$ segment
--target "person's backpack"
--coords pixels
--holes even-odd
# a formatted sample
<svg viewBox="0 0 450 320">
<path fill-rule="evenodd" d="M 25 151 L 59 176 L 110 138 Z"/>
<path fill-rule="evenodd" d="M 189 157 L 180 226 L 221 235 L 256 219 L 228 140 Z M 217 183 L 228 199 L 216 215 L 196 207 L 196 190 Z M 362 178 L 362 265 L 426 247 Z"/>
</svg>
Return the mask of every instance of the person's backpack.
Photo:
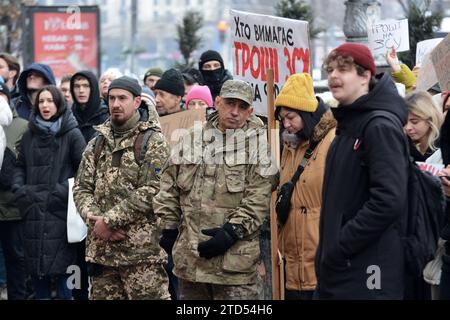
<svg viewBox="0 0 450 320">
<path fill-rule="evenodd" d="M 421 170 L 409 154 L 409 145 L 405 134 L 405 151 L 409 158 L 408 179 L 408 191 L 407 213 L 403 214 L 399 222 L 399 227 L 405 252 L 405 262 L 407 271 L 413 276 L 422 277 L 422 273 L 427 263 L 433 259 L 438 246 L 440 232 L 444 225 L 445 219 L 445 198 L 439 178 Z M 403 126 L 398 118 L 390 112 L 380 110 L 371 112 L 369 116 L 362 122 L 359 132 L 361 137 L 363 137 L 365 129 L 371 120 L 380 117 L 387 118 L 398 125 L 400 130 L 403 130 Z"/>
<path fill-rule="evenodd" d="M 155 131 L 151 128 L 144 131 L 139 132 L 139 133 L 135 139 L 134 144 L 134 157 L 137 164 L 141 166 L 144 161 L 146 152 L 147 152 L 148 142 L 150 138 Z M 96 166 L 100 157 L 106 141 L 105 137 L 101 133 L 95 138 L 94 151 L 94 162 Z"/>
</svg>

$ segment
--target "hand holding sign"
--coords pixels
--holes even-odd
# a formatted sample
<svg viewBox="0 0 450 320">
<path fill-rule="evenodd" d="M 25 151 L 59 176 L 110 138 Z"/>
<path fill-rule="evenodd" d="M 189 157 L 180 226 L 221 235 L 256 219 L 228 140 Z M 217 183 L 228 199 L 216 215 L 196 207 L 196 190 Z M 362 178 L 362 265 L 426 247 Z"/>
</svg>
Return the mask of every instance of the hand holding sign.
<svg viewBox="0 0 450 320">
<path fill-rule="evenodd" d="M 375 23 L 368 27 L 368 38 L 369 46 L 374 56 L 381 54 L 385 54 L 386 50 L 394 48 L 398 52 L 409 51 L 409 36 L 408 19 L 398 20 L 399 21 L 391 20 L 383 20 Z"/>
<path fill-rule="evenodd" d="M 394 72 L 399 72 L 401 69 L 399 61 L 396 53 L 396 49 L 394 48 L 387 50 L 385 58 L 386 58 L 386 61 Z"/>
</svg>

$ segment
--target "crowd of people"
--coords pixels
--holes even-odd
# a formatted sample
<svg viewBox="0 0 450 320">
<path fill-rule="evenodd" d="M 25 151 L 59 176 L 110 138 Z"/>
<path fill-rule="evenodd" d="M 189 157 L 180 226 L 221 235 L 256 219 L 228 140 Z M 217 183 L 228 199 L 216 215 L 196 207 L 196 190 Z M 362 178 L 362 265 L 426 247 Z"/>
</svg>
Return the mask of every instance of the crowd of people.
<svg viewBox="0 0 450 320">
<path fill-rule="evenodd" d="M 295 300 L 328 299 L 450 299 L 450 247 L 445 240 L 450 239 L 450 225 L 443 224 L 440 244 L 444 246 L 443 265 L 437 278 L 439 287 L 408 275 L 399 222 L 408 210 L 408 169 L 410 156 L 416 161 L 444 165 L 439 173 L 444 194 L 450 197 L 450 122 L 447 112 L 450 94 L 435 86 L 428 91 L 415 91 L 416 72 L 398 61 L 395 52 L 388 52 L 385 59 L 392 69 L 391 73 L 378 73 L 370 50 L 362 44 L 346 43 L 331 51 L 323 63 L 333 101 L 324 100 L 314 92 L 313 79 L 306 73 L 290 75 L 275 100 L 274 117 L 280 122 L 281 164 L 277 169 L 267 139 L 266 118 L 253 114 L 253 88 L 245 81 L 233 79 L 218 51 L 208 50 L 200 56 L 198 67 L 182 70 L 151 67 L 141 79 L 125 76 L 117 69 L 108 69 L 98 77 L 87 69 L 62 77 L 58 87 L 51 67 L 35 62 L 22 71 L 17 59 L 5 52 L 0 55 L 0 238 L 6 273 L 7 299 L 60 299 L 64 300 L 143 299 L 215 300 L 220 299 L 263 299 L 264 275 L 260 238 L 263 224 L 270 218 L 270 201 L 273 191 L 286 191 L 287 205 L 276 209 L 279 250 L 284 261 L 284 298 Z M 205 110 L 206 121 L 200 126 L 194 126 L 172 147 L 162 132 L 160 118 L 193 109 Z M 67 236 L 68 192 L 72 192 L 75 205 L 88 230 L 86 240 L 69 244 Z M 368 270 L 375 266 L 380 270 L 379 278 L 371 287 Z M 76 265 L 79 277 L 73 287 L 69 267 Z M 398 85 L 403 83 L 407 96 L 403 97 Z M 69 178 L 75 178 L 73 190 L 69 190 Z M 381 111 L 387 115 L 373 117 Z"/>
</svg>

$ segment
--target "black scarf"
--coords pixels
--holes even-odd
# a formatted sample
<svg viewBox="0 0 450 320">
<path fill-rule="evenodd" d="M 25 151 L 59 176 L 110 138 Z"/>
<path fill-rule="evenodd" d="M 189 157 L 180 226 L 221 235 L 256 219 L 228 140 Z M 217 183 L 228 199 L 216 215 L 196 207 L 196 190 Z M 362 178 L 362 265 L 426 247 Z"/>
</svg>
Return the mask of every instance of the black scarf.
<svg viewBox="0 0 450 320">
<path fill-rule="evenodd" d="M 221 68 L 214 70 L 203 70 L 201 71 L 204 81 L 204 82 L 210 89 L 213 96 L 216 96 L 220 94 L 221 87 L 222 85 L 222 81 L 225 75 L 225 70 L 222 66 Z"/>
</svg>

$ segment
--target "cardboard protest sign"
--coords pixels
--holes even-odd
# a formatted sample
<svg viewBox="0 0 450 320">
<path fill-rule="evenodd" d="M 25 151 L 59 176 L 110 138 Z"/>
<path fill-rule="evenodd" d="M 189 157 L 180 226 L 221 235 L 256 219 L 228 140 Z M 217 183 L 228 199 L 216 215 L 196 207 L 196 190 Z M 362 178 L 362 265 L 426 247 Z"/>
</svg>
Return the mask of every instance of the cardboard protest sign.
<svg viewBox="0 0 450 320">
<path fill-rule="evenodd" d="M 416 163 L 422 171 L 430 172 L 433 175 L 437 175 L 443 168 L 444 170 L 444 165 L 442 164 L 436 164 L 421 162 L 416 162 Z"/>
<path fill-rule="evenodd" d="M 418 76 L 416 82 L 416 90 L 419 91 L 426 91 L 438 82 L 438 78 L 436 74 L 435 68 L 431 59 L 431 53 L 427 53 L 429 54 L 426 54 L 422 61 L 422 65 L 419 70 Z"/>
<path fill-rule="evenodd" d="M 424 58 L 426 54 L 430 53 L 443 39 L 444 38 L 433 38 L 435 39 L 430 39 L 418 42 L 417 44 L 416 51 L 416 65 L 420 67 Z"/>
<path fill-rule="evenodd" d="M 296 73 L 310 72 L 310 59 L 308 25 L 307 21 L 302 21 L 238 11 L 231 10 L 232 20 L 232 38 L 234 73 L 235 78 L 249 82 L 252 86 L 254 94 L 254 102 L 253 106 L 256 114 L 267 115 L 267 89 L 266 85 L 268 69 L 274 69 L 274 91 L 276 96 L 289 76 Z"/>
<path fill-rule="evenodd" d="M 374 56 L 380 54 L 385 55 L 388 49 L 394 48 L 398 52 L 409 51 L 409 33 L 408 22 L 407 18 L 402 20 L 383 20 L 376 22 L 370 26 L 368 26 L 368 43 L 372 53 Z"/>
<path fill-rule="evenodd" d="M 433 50 L 431 53 L 431 59 L 433 63 L 439 83 L 441 91 L 450 91 L 450 71 L 449 73 L 450 67 L 450 34 L 448 34 Z"/>
<path fill-rule="evenodd" d="M 181 136 L 187 134 L 187 130 L 193 126 L 195 121 L 199 121 L 203 123 L 206 119 L 205 114 L 205 110 L 201 109 L 193 110 L 184 111 L 161 117 L 160 118 L 160 122 L 162 129 L 163 134 L 166 138 L 168 142 L 172 145 L 176 144 Z"/>
</svg>

